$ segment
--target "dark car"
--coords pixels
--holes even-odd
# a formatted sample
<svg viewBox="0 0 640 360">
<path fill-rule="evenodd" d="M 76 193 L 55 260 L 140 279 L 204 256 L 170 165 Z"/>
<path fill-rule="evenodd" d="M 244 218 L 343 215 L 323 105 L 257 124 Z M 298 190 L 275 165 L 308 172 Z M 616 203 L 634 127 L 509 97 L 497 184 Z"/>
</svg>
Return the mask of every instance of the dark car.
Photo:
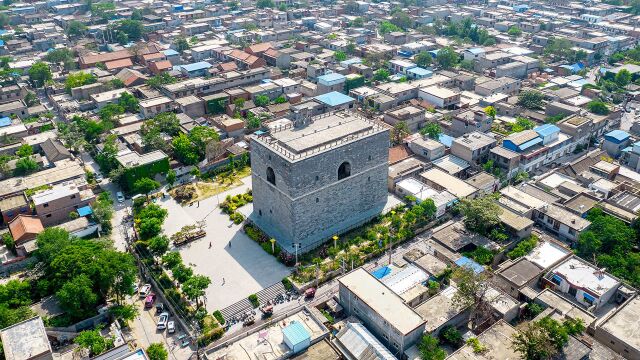
<svg viewBox="0 0 640 360">
<path fill-rule="evenodd" d="M 156 314 L 161 314 L 164 310 L 164 304 L 162 303 L 157 303 L 155 307 L 156 309 Z"/>
</svg>

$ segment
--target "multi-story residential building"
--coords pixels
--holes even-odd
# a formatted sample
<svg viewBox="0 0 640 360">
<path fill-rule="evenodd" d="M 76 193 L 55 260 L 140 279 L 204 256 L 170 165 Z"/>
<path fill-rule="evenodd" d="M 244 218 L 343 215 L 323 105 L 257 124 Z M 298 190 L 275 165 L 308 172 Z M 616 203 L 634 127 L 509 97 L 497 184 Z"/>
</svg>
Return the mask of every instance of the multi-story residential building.
<svg viewBox="0 0 640 360">
<path fill-rule="evenodd" d="M 91 204 L 96 199 L 91 189 L 81 190 L 74 184 L 62 184 L 56 186 L 51 189 L 42 191 L 33 195 L 31 198 L 35 207 L 35 211 L 42 222 L 43 226 L 50 226 L 63 222 L 72 218 L 70 214 L 73 212 L 77 213 L 78 209 Z"/>
<path fill-rule="evenodd" d="M 425 328 L 425 320 L 403 301 L 401 297 L 384 285 L 361 267 L 338 279 L 339 287 L 339 300 L 346 314 L 359 318 L 376 337 L 392 351 L 396 357 L 400 358 L 405 351 L 417 342 L 423 335 Z"/>
<path fill-rule="evenodd" d="M 429 86 L 431 87 L 421 88 L 418 93 L 418 97 L 433 106 L 438 108 L 451 109 L 455 108 L 460 102 L 460 94 L 450 89 L 438 86 Z"/>
<path fill-rule="evenodd" d="M 451 120 L 450 133 L 455 136 L 460 136 L 474 132 L 480 132 L 485 133 L 490 130 L 493 122 L 492 118 L 487 116 L 483 109 L 479 108 L 473 108 L 473 109 L 461 112 L 453 116 Z"/>
<path fill-rule="evenodd" d="M 155 98 L 143 100 L 139 102 L 139 111 L 141 116 L 146 119 L 153 117 L 158 114 L 163 112 L 167 112 L 173 110 L 174 106 L 174 101 L 166 96 L 160 96 Z"/>
<path fill-rule="evenodd" d="M 571 295 L 580 304 L 592 311 L 598 310 L 612 299 L 621 284 L 620 280 L 609 274 L 603 269 L 598 268 L 581 259 L 576 256 L 573 256 L 564 261 L 550 271 L 542 280 L 544 285 L 563 293 Z"/>
<path fill-rule="evenodd" d="M 403 122 L 407 124 L 408 128 L 411 132 L 415 132 L 419 130 L 423 125 L 426 119 L 425 116 L 425 111 L 411 105 L 407 105 L 385 112 L 383 120 L 390 125 L 393 126 L 400 122 Z"/>
<path fill-rule="evenodd" d="M 479 164 L 484 162 L 488 157 L 490 150 L 496 145 L 496 139 L 489 135 L 479 132 L 471 132 L 453 140 L 450 151 L 454 155 L 470 163 Z"/>
</svg>

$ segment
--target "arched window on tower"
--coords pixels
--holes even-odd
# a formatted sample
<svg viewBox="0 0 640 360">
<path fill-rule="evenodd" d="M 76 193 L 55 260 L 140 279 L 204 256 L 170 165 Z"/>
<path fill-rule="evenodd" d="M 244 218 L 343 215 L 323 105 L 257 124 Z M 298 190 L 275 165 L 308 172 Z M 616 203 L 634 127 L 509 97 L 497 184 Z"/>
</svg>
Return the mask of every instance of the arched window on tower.
<svg viewBox="0 0 640 360">
<path fill-rule="evenodd" d="M 276 184 L 275 174 L 272 168 L 270 167 L 268 167 L 266 171 L 267 181 L 269 182 L 275 186 Z"/>
<path fill-rule="evenodd" d="M 351 171 L 351 167 L 349 162 L 344 162 L 339 166 L 338 171 L 338 180 L 340 180 L 350 176 Z"/>
</svg>

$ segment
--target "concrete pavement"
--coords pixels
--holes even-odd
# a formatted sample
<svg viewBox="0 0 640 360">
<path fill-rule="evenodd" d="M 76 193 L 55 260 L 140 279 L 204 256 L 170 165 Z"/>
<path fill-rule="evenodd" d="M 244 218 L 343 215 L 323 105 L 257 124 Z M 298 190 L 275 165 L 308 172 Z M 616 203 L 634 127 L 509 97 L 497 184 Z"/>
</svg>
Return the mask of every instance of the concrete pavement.
<svg viewBox="0 0 640 360">
<path fill-rule="evenodd" d="M 242 230 L 242 225 L 232 224 L 227 214 L 222 213 L 218 206 L 218 201 L 222 202 L 227 195 L 236 195 L 251 189 L 251 177 L 242 178 L 243 185 L 232 189 L 189 206 L 183 207 L 172 198 L 167 197 L 156 202 L 169 211 L 169 215 L 163 226 L 164 233 L 169 237 L 186 225 L 190 225 L 205 219 L 207 236 L 176 249 L 182 256 L 184 263 L 192 266 L 194 273 L 208 276 L 212 282 L 206 292 L 206 306 L 209 311 L 222 309 L 281 280 L 290 273 L 289 269 L 263 250 L 258 244 L 246 236 Z"/>
</svg>

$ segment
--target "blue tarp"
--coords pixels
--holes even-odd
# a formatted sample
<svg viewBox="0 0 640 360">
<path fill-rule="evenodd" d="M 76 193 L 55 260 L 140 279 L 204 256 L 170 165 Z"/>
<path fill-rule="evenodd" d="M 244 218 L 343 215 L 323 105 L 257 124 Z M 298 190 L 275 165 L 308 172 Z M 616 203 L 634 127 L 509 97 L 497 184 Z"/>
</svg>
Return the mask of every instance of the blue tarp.
<svg viewBox="0 0 640 360">
<path fill-rule="evenodd" d="M 481 273 L 485 270 L 483 266 L 476 262 L 464 256 L 460 258 L 454 263 L 460 267 L 465 267 L 469 269 L 471 269 L 477 274 Z"/>
<path fill-rule="evenodd" d="M 0 120 L 0 127 L 4 127 L 9 126 L 12 124 L 12 120 L 8 117 L 1 117 Z"/>
<path fill-rule="evenodd" d="M 88 206 L 81 207 L 77 209 L 77 211 L 78 215 L 82 217 L 87 216 L 92 214 L 92 210 L 90 206 L 86 205 Z"/>
<path fill-rule="evenodd" d="M 310 340 L 310 335 L 307 331 L 302 324 L 296 321 L 292 321 L 291 323 L 282 330 L 284 336 L 291 342 L 294 347 L 299 344 L 306 342 Z"/>
<path fill-rule="evenodd" d="M 391 269 L 389 267 L 385 266 L 378 269 L 377 269 L 371 273 L 376 279 L 381 279 L 390 274 L 391 273 Z"/>
</svg>

